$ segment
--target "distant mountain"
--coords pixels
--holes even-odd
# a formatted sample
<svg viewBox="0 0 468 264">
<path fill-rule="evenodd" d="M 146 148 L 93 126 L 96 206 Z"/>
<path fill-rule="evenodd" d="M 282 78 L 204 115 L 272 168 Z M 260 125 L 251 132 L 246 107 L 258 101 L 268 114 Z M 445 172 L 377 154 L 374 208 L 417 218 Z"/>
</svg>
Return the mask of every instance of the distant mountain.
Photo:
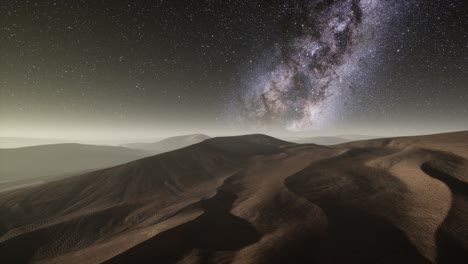
<svg viewBox="0 0 468 264">
<path fill-rule="evenodd" d="M 353 140 L 351 140 L 339 137 L 313 137 L 309 138 L 306 138 L 294 140 L 295 143 L 304 144 L 308 144 L 327 145 L 334 145 L 348 142 Z"/>
<path fill-rule="evenodd" d="M 157 154 L 166 152 L 178 149 L 201 142 L 205 140 L 210 138 L 209 136 L 202 134 L 190 134 L 192 135 L 187 135 L 171 137 L 156 142 L 150 143 L 135 143 L 123 144 L 122 146 L 130 148 L 142 150 L 153 154 Z"/>
<path fill-rule="evenodd" d="M 319 136 L 304 138 L 297 138 L 290 140 L 293 142 L 301 144 L 307 144 L 328 145 L 333 145 L 345 143 L 353 141 L 362 140 L 374 139 L 378 137 L 376 137 L 363 135 L 355 135 L 349 134 L 351 135 L 326 136 Z"/>
<path fill-rule="evenodd" d="M 363 140 L 376 139 L 381 137 L 365 135 L 353 134 L 344 134 L 343 135 L 339 135 L 335 136 L 338 137 L 346 139 L 352 141 Z"/>
<path fill-rule="evenodd" d="M 121 147 L 88 145 L 78 144 L 53 144 L 46 145 L 9 149 L 0 149 L 0 185 L 6 182 L 36 179 L 43 177 L 48 177 L 68 175 L 117 165 L 145 157 L 151 155 L 144 151 Z"/>
<path fill-rule="evenodd" d="M 36 138 L 32 138 L 10 137 L 0 137 L 0 148 L 18 148 L 32 146 L 51 144 L 67 143 L 67 141 L 66 140 L 56 139 Z"/>
</svg>

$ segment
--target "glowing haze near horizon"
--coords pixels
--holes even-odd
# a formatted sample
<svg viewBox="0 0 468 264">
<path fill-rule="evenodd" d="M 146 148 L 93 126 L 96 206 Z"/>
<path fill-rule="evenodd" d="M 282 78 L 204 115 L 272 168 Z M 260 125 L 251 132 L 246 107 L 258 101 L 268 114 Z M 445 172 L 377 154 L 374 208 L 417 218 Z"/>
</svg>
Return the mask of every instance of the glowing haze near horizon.
<svg viewBox="0 0 468 264">
<path fill-rule="evenodd" d="M 384 135 L 421 134 L 468 129 L 468 14 L 462 0 L 444 1 L 402 0 L 398 1 L 372 0 L 196 1 L 152 1 L 144 3 L 136 1 L 47 1 L 5 0 L 0 6 L 0 136 L 21 137 L 70 138 L 89 140 L 141 139 L 195 133 L 226 135 L 261 132 L 276 135 L 328 135 L 351 134 Z"/>
</svg>

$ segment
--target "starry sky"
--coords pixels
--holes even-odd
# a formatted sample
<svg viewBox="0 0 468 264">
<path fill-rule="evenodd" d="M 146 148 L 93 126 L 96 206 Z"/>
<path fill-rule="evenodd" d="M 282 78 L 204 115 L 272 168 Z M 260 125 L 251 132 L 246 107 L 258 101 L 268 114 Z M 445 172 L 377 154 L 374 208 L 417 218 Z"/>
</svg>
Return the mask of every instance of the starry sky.
<svg viewBox="0 0 468 264">
<path fill-rule="evenodd" d="M 0 5 L 0 136 L 77 138 L 138 138 L 199 132 L 215 135 L 263 131 L 270 134 L 294 133 L 350 133 L 383 134 L 427 133 L 468 129 L 468 10 L 462 0 L 248 0 L 156 0 L 152 1 L 92 0 L 1 0 Z"/>
</svg>

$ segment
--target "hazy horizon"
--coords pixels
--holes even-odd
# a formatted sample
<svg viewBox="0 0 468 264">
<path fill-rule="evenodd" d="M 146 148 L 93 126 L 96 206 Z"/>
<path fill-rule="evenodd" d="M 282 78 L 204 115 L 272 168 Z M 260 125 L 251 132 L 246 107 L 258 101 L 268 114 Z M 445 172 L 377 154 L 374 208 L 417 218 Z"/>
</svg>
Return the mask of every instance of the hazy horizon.
<svg viewBox="0 0 468 264">
<path fill-rule="evenodd" d="M 197 134 L 204 134 L 211 137 L 233 136 L 249 134 L 263 134 L 283 139 L 294 139 L 320 137 L 344 137 L 361 136 L 364 138 L 375 138 L 394 137 L 424 135 L 455 132 L 464 131 L 468 130 L 468 129 L 457 129 L 451 130 L 447 129 L 421 130 L 410 129 L 404 130 L 400 129 L 390 130 L 323 130 L 297 131 L 284 131 L 280 133 L 271 132 L 263 130 L 223 131 L 197 131 L 189 132 L 181 130 L 179 131 L 167 132 L 147 130 L 135 134 L 127 133 L 120 133 L 105 131 L 98 133 L 92 130 L 83 130 L 84 134 L 68 133 L 58 133 L 54 134 L 46 131 L 43 136 L 39 136 L 35 133 L 20 133 L 12 134 L 0 133 L 0 148 L 11 148 L 42 145 L 49 144 L 74 143 L 100 145 L 119 145 L 131 143 L 150 143 L 159 141 L 167 138 Z M 57 135 L 53 138 L 51 135 Z"/>
</svg>

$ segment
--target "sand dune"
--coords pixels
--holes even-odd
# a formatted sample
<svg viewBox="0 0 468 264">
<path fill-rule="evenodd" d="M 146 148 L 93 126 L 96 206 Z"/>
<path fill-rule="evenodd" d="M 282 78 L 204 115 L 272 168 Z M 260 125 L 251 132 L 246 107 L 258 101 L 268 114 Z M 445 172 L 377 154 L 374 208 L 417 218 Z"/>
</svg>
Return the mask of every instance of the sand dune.
<svg viewBox="0 0 468 264">
<path fill-rule="evenodd" d="M 121 147 L 72 144 L 56 144 L 28 147 L 8 149 L 0 149 L 0 190 L 9 187 L 17 185 L 27 185 L 39 181 L 43 181 L 47 178 L 65 176 L 117 165 L 149 156 L 148 152 Z"/>
<path fill-rule="evenodd" d="M 178 149 L 192 145 L 203 141 L 210 138 L 209 136 L 202 134 L 191 134 L 193 135 L 188 135 L 172 137 L 167 138 L 156 142 L 150 143 L 131 143 L 122 145 L 122 146 L 131 148 L 135 149 L 139 149 L 153 154 L 158 154 Z"/>
<path fill-rule="evenodd" d="M 379 139 L 347 143 L 330 147 L 310 144 L 306 145 L 294 144 L 262 135 L 253 135 L 209 139 L 186 148 L 139 160 L 123 165 L 37 186 L 28 187 L 0 194 L 0 259 L 16 263 L 38 262 L 43 263 L 236 263 L 465 263 L 468 259 L 468 131 L 428 136 Z"/>
<path fill-rule="evenodd" d="M 374 136 L 360 135 L 356 135 L 350 134 L 348 135 L 327 136 L 323 136 L 301 137 L 297 137 L 285 138 L 285 140 L 300 144 L 307 144 L 328 145 L 335 145 L 360 140 L 366 140 L 378 138 Z"/>
</svg>

